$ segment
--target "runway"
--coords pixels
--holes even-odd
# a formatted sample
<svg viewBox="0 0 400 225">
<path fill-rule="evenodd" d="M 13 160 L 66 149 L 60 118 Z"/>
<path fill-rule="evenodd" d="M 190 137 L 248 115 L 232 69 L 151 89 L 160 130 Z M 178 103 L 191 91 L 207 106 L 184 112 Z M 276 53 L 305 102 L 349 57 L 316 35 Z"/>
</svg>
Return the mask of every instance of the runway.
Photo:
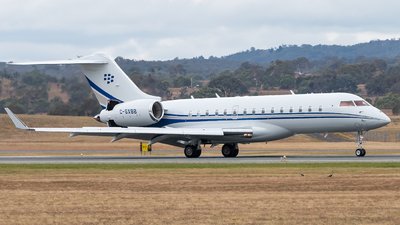
<svg viewBox="0 0 400 225">
<path fill-rule="evenodd" d="M 164 163 L 171 164 L 251 164 L 282 163 L 327 163 L 350 162 L 400 162 L 400 155 L 372 155 L 370 156 L 361 157 L 349 156 L 287 156 L 286 160 L 279 156 L 239 156 L 236 158 L 227 158 L 215 156 L 209 156 L 197 158 L 174 157 L 166 156 L 145 156 L 141 157 L 127 156 L 0 156 L 0 164 L 86 164 L 90 163 L 103 164 L 123 163 L 140 164 L 160 164 Z"/>
</svg>

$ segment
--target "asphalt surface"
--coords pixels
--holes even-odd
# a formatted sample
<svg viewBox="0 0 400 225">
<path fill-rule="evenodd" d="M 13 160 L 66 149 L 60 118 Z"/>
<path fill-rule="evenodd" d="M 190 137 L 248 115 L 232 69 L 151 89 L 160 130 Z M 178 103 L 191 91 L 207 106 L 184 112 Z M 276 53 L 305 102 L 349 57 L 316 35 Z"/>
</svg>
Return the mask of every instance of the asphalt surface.
<svg viewBox="0 0 400 225">
<path fill-rule="evenodd" d="M 0 156 L 0 164 L 43 164 L 48 163 L 52 164 L 99 163 L 127 163 L 140 164 L 163 163 L 171 163 L 175 164 L 180 163 L 192 163 L 196 164 L 215 163 L 234 163 L 241 164 L 248 163 L 250 164 L 255 163 L 259 164 L 268 163 L 322 163 L 345 162 L 400 162 L 400 155 L 374 155 L 368 156 L 368 155 L 364 157 L 348 156 L 289 156 L 285 159 L 280 156 L 239 156 L 236 158 L 228 158 L 213 156 L 208 156 L 192 159 L 183 157 L 151 156 L 136 157 L 132 156 Z"/>
</svg>

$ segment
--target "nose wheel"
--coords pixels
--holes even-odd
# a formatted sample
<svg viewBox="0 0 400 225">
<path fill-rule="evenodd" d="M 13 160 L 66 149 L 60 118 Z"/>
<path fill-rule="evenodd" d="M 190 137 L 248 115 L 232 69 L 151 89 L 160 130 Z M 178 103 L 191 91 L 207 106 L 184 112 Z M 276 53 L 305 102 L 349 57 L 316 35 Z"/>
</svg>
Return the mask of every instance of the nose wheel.
<svg viewBox="0 0 400 225">
<path fill-rule="evenodd" d="M 365 156 L 366 152 L 366 150 L 362 148 L 360 148 L 355 151 L 355 155 L 358 157 L 362 157 Z"/>
<path fill-rule="evenodd" d="M 366 151 L 363 147 L 363 131 L 358 131 L 357 134 L 357 148 L 355 152 L 355 155 L 358 157 L 362 157 L 366 155 Z"/>
</svg>

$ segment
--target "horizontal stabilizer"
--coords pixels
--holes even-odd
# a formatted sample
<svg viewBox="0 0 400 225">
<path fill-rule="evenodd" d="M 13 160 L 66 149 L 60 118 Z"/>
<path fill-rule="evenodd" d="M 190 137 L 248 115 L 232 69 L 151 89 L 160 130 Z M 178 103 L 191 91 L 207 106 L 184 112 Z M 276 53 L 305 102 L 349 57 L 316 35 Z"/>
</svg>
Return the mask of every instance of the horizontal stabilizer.
<svg viewBox="0 0 400 225">
<path fill-rule="evenodd" d="M 114 59 L 107 55 L 102 53 L 95 53 L 93 54 L 65 60 L 44 61 L 24 62 L 9 62 L 10 65 L 51 65 L 79 65 L 95 96 L 102 107 L 106 107 L 109 101 L 112 100 L 120 102 L 124 102 L 142 99 L 154 99 L 160 101 L 161 97 L 149 95 L 138 88 L 136 84 L 132 81 L 120 67 Z"/>
<path fill-rule="evenodd" d="M 44 61 L 24 62 L 10 62 L 6 64 L 13 65 L 65 65 L 63 64 L 72 65 L 96 65 L 107 64 L 108 62 L 109 61 L 98 59 L 100 60 L 88 59 L 81 59 L 77 58 L 79 59 L 64 60 Z"/>
</svg>

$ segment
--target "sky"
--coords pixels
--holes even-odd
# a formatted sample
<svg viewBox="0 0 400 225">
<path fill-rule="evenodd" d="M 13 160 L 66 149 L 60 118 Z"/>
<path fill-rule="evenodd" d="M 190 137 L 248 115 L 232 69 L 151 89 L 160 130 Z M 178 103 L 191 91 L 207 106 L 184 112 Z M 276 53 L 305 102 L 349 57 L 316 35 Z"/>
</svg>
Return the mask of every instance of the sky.
<svg viewBox="0 0 400 225">
<path fill-rule="evenodd" d="M 391 0 L 267 0 L 103 0 L 0 0 L 0 61 L 48 60 L 53 59 L 65 59 L 97 52 L 103 52 L 115 56 L 138 60 L 168 60 L 176 57 L 181 58 L 223 56 L 252 48 L 261 49 L 273 48 L 286 44 L 331 44 L 348 45 L 380 39 L 400 38 L 400 1 Z"/>
</svg>

